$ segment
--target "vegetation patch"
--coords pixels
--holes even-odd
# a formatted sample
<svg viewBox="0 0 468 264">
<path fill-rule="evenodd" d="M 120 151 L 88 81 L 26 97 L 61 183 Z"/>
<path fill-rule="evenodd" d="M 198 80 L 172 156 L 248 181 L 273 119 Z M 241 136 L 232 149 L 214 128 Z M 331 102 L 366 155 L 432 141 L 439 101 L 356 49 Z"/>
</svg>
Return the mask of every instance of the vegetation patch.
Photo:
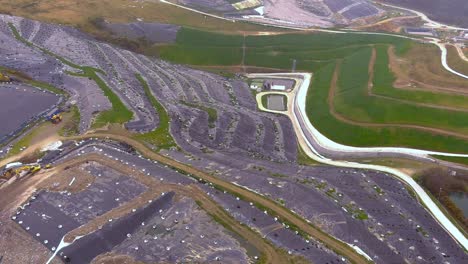
<svg viewBox="0 0 468 264">
<path fill-rule="evenodd" d="M 109 100 L 113 108 L 99 113 L 96 117 L 92 125 L 93 128 L 98 128 L 103 126 L 109 123 L 115 123 L 122 124 L 127 122 L 131 120 L 133 116 L 133 112 L 130 111 L 123 103 L 120 99 L 107 85 L 103 80 L 99 77 L 94 69 L 90 67 L 82 67 L 83 72 L 82 74 L 70 73 L 68 74 L 81 77 L 89 78 L 95 81 L 98 86 L 102 90 L 104 94 Z"/>
<path fill-rule="evenodd" d="M 136 74 L 136 77 L 139 81 L 143 87 L 146 95 L 152 105 L 155 109 L 159 116 L 159 126 L 154 130 L 150 132 L 143 134 L 136 135 L 135 137 L 146 142 L 151 144 L 159 149 L 165 149 L 177 146 L 170 132 L 170 118 L 166 110 L 163 106 L 153 95 L 151 91 L 149 86 L 144 78 L 140 74 Z"/>
<path fill-rule="evenodd" d="M 461 59 L 456 48 L 450 45 L 446 45 L 447 51 L 447 61 L 450 67 L 459 72 L 463 74 L 468 75 L 468 62 Z"/>
<path fill-rule="evenodd" d="M 279 178 L 287 178 L 288 176 L 284 174 L 278 173 L 269 172 L 269 173 L 272 177 Z"/>
<path fill-rule="evenodd" d="M 468 141 L 444 135 L 437 135 L 433 133 L 406 128 L 384 127 L 368 127 L 350 124 L 339 121 L 331 113 L 327 101 L 329 95 L 329 91 L 336 65 L 334 62 L 317 71 L 314 74 L 313 79 L 307 95 L 306 113 L 316 128 L 333 141 L 352 146 L 404 146 L 413 147 L 421 149 L 429 149 L 441 151 L 458 152 L 462 153 L 468 149 Z"/>
<path fill-rule="evenodd" d="M 70 75 L 88 78 L 96 82 L 96 83 L 102 90 L 104 94 L 109 100 L 112 105 L 112 109 L 99 113 L 94 122 L 92 126 L 94 128 L 101 127 L 109 123 L 117 123 L 122 124 L 132 119 L 133 113 L 124 105 L 120 99 L 107 85 L 98 75 L 97 73 L 105 74 L 102 70 L 87 66 L 81 66 L 76 64 L 41 47 L 37 46 L 23 38 L 12 23 L 8 24 L 16 39 L 27 45 L 38 49 L 48 55 L 56 58 L 66 65 L 76 69 L 81 70 L 81 73 L 66 72 Z"/>
<path fill-rule="evenodd" d="M 310 166 L 314 166 L 319 164 L 319 163 L 308 156 L 302 148 L 301 146 L 298 146 L 297 151 L 298 151 L 297 158 L 297 163 L 301 165 Z"/>
<path fill-rule="evenodd" d="M 80 114 L 78 107 L 74 104 L 70 109 L 70 119 L 63 122 L 65 122 L 65 123 L 58 133 L 59 133 L 59 135 L 67 137 L 68 136 L 74 136 L 79 134 Z"/>
<path fill-rule="evenodd" d="M 6 73 L 6 75 L 13 77 L 18 80 L 22 82 L 26 83 L 32 86 L 40 88 L 59 95 L 68 96 L 68 95 L 65 91 L 47 83 L 32 79 L 29 75 L 26 74 L 13 69 L 5 68 L 7 67 L 0 66 L 0 70 Z"/>
<path fill-rule="evenodd" d="M 214 128 L 215 126 L 215 124 L 218 118 L 217 110 L 214 108 L 208 107 L 200 104 L 196 104 L 183 101 L 181 101 L 181 103 L 187 106 L 198 109 L 202 111 L 205 111 L 208 115 L 208 124 L 210 128 Z"/>
<path fill-rule="evenodd" d="M 444 106 L 453 108 L 468 109 L 468 96 L 451 94 L 449 93 L 430 91 L 432 90 L 417 87 L 410 89 L 399 89 L 394 87 L 394 85 L 396 78 L 394 74 L 389 67 L 390 60 L 389 59 L 389 53 L 392 53 L 392 47 L 387 45 L 378 45 L 375 47 L 376 53 L 376 60 L 373 68 L 374 74 L 372 92 L 374 94 L 396 99 L 396 101 L 411 103 L 418 103 L 430 105 L 434 105 L 435 107 Z"/>
<path fill-rule="evenodd" d="M 344 207 L 348 213 L 352 215 L 353 217 L 354 218 L 360 220 L 367 220 L 368 218 L 368 214 L 361 208 L 357 208 L 356 203 L 355 205 L 352 201 L 351 203 L 345 205 Z"/>
<path fill-rule="evenodd" d="M 369 77 L 368 67 L 371 57 L 372 49 L 369 47 L 358 52 L 344 59 L 340 69 L 336 94 L 333 103 L 335 110 L 341 115 L 348 119 L 359 122 L 364 122 L 384 124 L 399 124 L 418 125 L 426 127 L 433 127 L 456 132 L 468 132 L 468 113 L 428 107 L 377 97 L 367 95 Z M 387 76 L 392 77 L 387 73 L 383 77 L 379 73 L 378 83 L 374 82 L 374 86 L 381 85 L 381 79 Z"/>
</svg>

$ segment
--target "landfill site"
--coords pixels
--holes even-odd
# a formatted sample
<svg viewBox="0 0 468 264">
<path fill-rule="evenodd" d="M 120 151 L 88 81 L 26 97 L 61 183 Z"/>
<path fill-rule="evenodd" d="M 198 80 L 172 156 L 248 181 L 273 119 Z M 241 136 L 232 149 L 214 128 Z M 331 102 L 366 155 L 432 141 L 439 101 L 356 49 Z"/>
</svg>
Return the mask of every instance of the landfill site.
<svg viewBox="0 0 468 264">
<path fill-rule="evenodd" d="M 226 77 L 135 53 L 97 40 L 75 29 L 7 15 L 0 15 L 0 53 L 2 67 L 26 73 L 32 80 L 49 84 L 64 92 L 59 94 L 13 77 L 0 84 L 0 101 L 9 111 L 0 113 L 1 127 L 0 138 L 11 143 L 1 146 L 0 205 L 0 263 L 303 263 L 332 264 L 366 261 L 377 263 L 468 263 L 467 253 L 432 216 L 404 184 L 387 173 L 369 170 L 337 167 L 320 164 L 305 165 L 297 157 L 301 152 L 292 123 L 287 116 L 260 111 L 254 96 L 255 90 L 290 90 L 295 86 L 292 80 L 261 80 L 254 90 L 243 76 Z M 37 153 L 22 152 L 13 147 L 14 143 L 28 140 L 19 133 L 33 128 L 39 120 L 60 125 L 64 116 L 75 106 L 79 111 L 77 134 L 71 137 L 57 136 Z M 120 127 L 121 134 L 95 128 L 97 114 L 112 109 L 117 104 L 103 87 L 103 82 L 132 114 L 131 119 Z M 175 142 L 174 146 L 159 149 L 154 143 L 137 141 L 139 135 L 143 135 L 166 125 Z M 268 98 L 269 108 L 286 112 L 288 102 L 282 95 Z M 154 96 L 169 116 L 169 122 L 152 106 Z M 350 8 L 341 15 L 346 17 L 362 13 Z M 337 5 L 337 1 L 325 0 L 329 7 Z M 24 159 L 12 160 L 13 155 L 20 155 Z M 145 93 L 145 81 L 152 97 Z M 34 154 L 35 160 L 25 159 Z"/>
</svg>

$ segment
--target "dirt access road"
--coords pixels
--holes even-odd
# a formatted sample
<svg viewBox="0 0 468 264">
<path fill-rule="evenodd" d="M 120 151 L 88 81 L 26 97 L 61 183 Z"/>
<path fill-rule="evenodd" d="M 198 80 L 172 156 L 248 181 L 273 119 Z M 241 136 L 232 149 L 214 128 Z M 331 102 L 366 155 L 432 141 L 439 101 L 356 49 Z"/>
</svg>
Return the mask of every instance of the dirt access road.
<svg viewBox="0 0 468 264">
<path fill-rule="evenodd" d="M 247 201 L 255 202 L 261 206 L 270 210 L 281 220 L 295 226 L 315 239 L 320 241 L 332 250 L 345 257 L 353 263 L 368 263 L 368 261 L 349 246 L 344 243 L 339 241 L 325 233 L 319 229 L 308 223 L 303 219 L 275 202 L 241 187 L 225 181 L 188 165 L 181 163 L 154 152 L 140 142 L 130 138 L 114 134 L 100 133 L 94 133 L 76 137 L 66 138 L 63 139 L 80 140 L 94 138 L 109 139 L 125 143 L 131 146 L 141 153 L 145 157 L 162 163 L 168 165 L 204 180 L 218 186 L 223 189 L 242 198 Z"/>
<path fill-rule="evenodd" d="M 95 154 L 89 154 L 78 158 L 74 158 L 61 164 L 60 169 L 72 166 L 76 166 L 89 161 L 94 161 L 114 169 L 123 174 L 128 175 L 149 188 L 146 192 L 125 204 L 100 216 L 87 224 L 69 233 L 64 241 L 73 241 L 75 237 L 85 235 L 96 230 L 100 226 L 104 225 L 110 218 L 116 219 L 130 213 L 131 209 L 142 207 L 150 200 L 157 199 L 161 192 L 167 192 L 174 191 L 177 195 L 189 197 L 198 202 L 198 205 L 209 214 L 223 221 L 231 230 L 244 238 L 261 252 L 267 263 L 288 263 L 295 257 L 290 257 L 283 251 L 279 250 L 264 240 L 256 233 L 247 227 L 242 225 L 229 215 L 196 185 L 190 185 L 186 186 L 174 184 L 169 184 L 163 183 L 135 169 L 109 158 Z"/>
<path fill-rule="evenodd" d="M 174 184 L 169 184 L 163 183 L 133 168 L 111 159 L 97 154 L 89 154 L 65 161 L 54 168 L 44 173 L 39 173 L 27 178 L 23 179 L 19 185 L 13 184 L 1 191 L 11 194 L 26 191 L 21 195 L 21 199 L 10 200 L 6 199 L 0 199 L 0 210 L 4 212 L 6 221 L 19 205 L 23 203 L 31 194 L 39 184 L 61 174 L 67 169 L 75 167 L 87 162 L 96 162 L 102 165 L 110 167 L 123 174 L 128 175 L 148 187 L 147 191 L 123 205 L 112 210 L 96 218 L 84 225 L 72 231 L 66 235 L 64 241 L 74 241 L 76 237 L 92 233 L 111 219 L 117 219 L 130 213 L 132 209 L 142 207 L 150 200 L 157 199 L 162 192 L 168 192 L 173 191 L 179 196 L 191 197 L 205 211 L 213 217 L 220 220 L 225 227 L 242 237 L 261 252 L 263 260 L 267 263 L 307 263 L 301 257 L 289 255 L 284 250 L 280 250 L 265 240 L 257 233 L 248 227 L 241 224 L 237 221 L 215 202 L 202 190 L 197 185 L 190 185 L 186 186 Z"/>
</svg>

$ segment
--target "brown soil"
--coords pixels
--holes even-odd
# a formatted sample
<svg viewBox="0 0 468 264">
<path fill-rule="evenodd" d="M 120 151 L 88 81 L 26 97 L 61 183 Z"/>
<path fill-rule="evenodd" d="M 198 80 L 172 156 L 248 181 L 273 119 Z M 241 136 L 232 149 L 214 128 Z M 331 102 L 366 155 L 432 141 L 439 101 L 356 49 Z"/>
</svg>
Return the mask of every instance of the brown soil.
<svg viewBox="0 0 468 264">
<path fill-rule="evenodd" d="M 384 98 L 390 100 L 398 102 L 407 103 L 418 106 L 424 107 L 428 107 L 440 109 L 453 111 L 468 112 L 468 108 L 452 107 L 448 106 L 431 104 L 421 103 L 416 102 L 402 99 L 399 99 L 391 97 L 374 94 L 373 89 L 374 67 L 376 59 L 376 51 L 374 47 L 372 51 L 372 56 L 369 65 L 369 72 L 368 91 L 368 95 L 380 98 Z M 403 83 L 402 80 L 397 79 L 393 87 L 403 89 L 411 85 L 411 83 Z M 387 52 L 390 57 L 394 57 L 390 61 L 389 66 L 391 70 L 393 66 L 391 61 L 395 61 L 394 47 L 390 46 Z M 400 87 L 396 87 L 398 82 Z M 414 91 L 418 88 L 413 88 Z M 421 90 L 428 90 L 426 89 L 418 89 Z M 408 89 L 409 90 L 412 88 Z"/>
<path fill-rule="evenodd" d="M 56 172 L 51 176 L 47 178 L 37 185 L 37 189 L 47 190 L 51 192 L 58 192 L 65 191 L 75 193 L 82 191 L 86 189 L 88 184 L 92 184 L 96 178 L 80 168 L 75 167 L 73 168 L 66 168 L 62 170 Z M 72 181 L 74 177 L 75 179 L 70 187 L 69 185 Z"/>
<path fill-rule="evenodd" d="M 30 263 L 44 263 L 48 260 L 50 251 L 27 233 L 9 218 L 16 212 L 16 209 L 28 199 L 36 189 L 35 186 L 39 185 L 43 180 L 50 176 L 50 172 L 42 172 L 18 180 L 12 185 L 2 188 L 0 198 L 0 256 L 3 256 L 3 263 L 19 264 Z M 61 261 L 54 261 L 51 263 L 61 263 Z"/>
<path fill-rule="evenodd" d="M 76 26 L 90 33 L 98 35 L 103 32 L 99 31 L 91 22 L 92 19 L 99 18 L 103 18 L 111 22 L 118 23 L 125 23 L 134 22 L 136 18 L 141 18 L 147 22 L 155 21 L 163 23 L 175 24 L 224 32 L 230 34 L 236 34 L 244 32 L 280 32 L 288 30 L 272 28 L 243 22 L 233 22 L 210 17 L 170 5 L 154 1 L 112 0 L 71 0 L 49 1 L 23 0 L 3 0 L 0 9 L 0 13 L 6 13 L 52 23 Z"/>
<path fill-rule="evenodd" d="M 146 264 L 143 262 L 137 261 L 130 257 L 131 256 L 123 255 L 118 255 L 114 253 L 107 253 L 99 256 L 94 259 L 91 263 L 94 264 Z"/>
<path fill-rule="evenodd" d="M 395 88 L 419 89 L 442 92 L 449 92 L 457 94 L 468 94 L 468 81 L 460 77 L 454 75 L 446 71 L 441 64 L 440 59 L 440 52 L 438 48 L 432 45 L 418 44 L 414 44 L 412 48 L 406 53 L 404 57 L 397 57 L 393 47 L 389 50 L 389 56 L 390 68 L 396 76 L 397 80 L 395 84 Z"/>
<path fill-rule="evenodd" d="M 9 219 L 10 218 L 4 215 L 0 217 L 0 254 L 3 258 L 1 263 L 10 264 L 27 264 L 46 263 L 50 256 L 50 251 L 15 223 Z M 57 259 L 51 262 L 53 264 L 63 263 Z"/>
<path fill-rule="evenodd" d="M 368 263 L 365 259 L 351 248 L 308 223 L 300 217 L 292 213 L 287 209 L 268 199 L 252 192 L 185 164 L 176 161 L 152 151 L 140 142 L 125 136 L 102 132 L 69 138 L 78 140 L 90 138 L 107 138 L 129 144 L 145 156 L 149 158 L 176 168 L 219 186 L 229 192 L 240 195 L 248 201 L 254 201 L 271 210 L 281 219 L 294 225 L 314 238 L 320 241 L 339 254 L 345 256 L 354 263 Z M 237 222 L 198 188 L 194 186 L 185 187 L 181 186 L 163 185 L 154 186 L 155 180 L 151 177 L 151 182 L 145 177 L 139 177 L 138 180 L 153 188 L 158 188 L 158 194 L 160 189 L 174 190 L 179 195 L 187 196 L 201 202 L 202 209 L 221 218 L 238 233 L 244 237 L 261 251 L 266 253 L 267 263 L 281 263 L 302 262 L 302 259 L 292 259 L 281 251 L 267 243 L 256 233 Z M 67 166 L 78 165 L 85 161 L 82 156 L 50 170 L 41 172 L 19 181 L 2 189 L 2 195 L 0 199 L 0 211 L 10 215 L 29 197 L 39 184 L 53 174 L 62 172 Z M 100 217 L 70 234 L 87 233 L 93 231 L 99 226 L 107 222 L 109 218 L 104 217 L 117 217 L 127 214 L 130 210 L 139 206 L 148 201 L 154 194 L 145 192 L 142 196 L 129 202 L 122 206 Z M 95 154 L 86 156 L 86 161 L 94 159 L 100 163 L 110 165 L 113 169 L 131 170 L 112 160 L 107 161 L 104 157 Z M 127 175 L 139 175 L 134 170 Z"/>
<path fill-rule="evenodd" d="M 70 113 L 66 113 L 62 116 L 64 121 L 59 124 L 55 125 L 49 122 L 45 122 L 40 124 L 23 136 L 28 136 L 31 134 L 31 138 L 30 143 L 25 150 L 20 153 L 20 154 L 13 157 L 9 157 L 0 161 L 0 167 L 4 166 L 9 163 L 12 162 L 35 155 L 35 152 L 48 145 L 59 140 L 58 133 L 70 117 Z"/>
<path fill-rule="evenodd" d="M 52 173 L 51 171 L 44 171 L 31 175 L 27 175 L 22 178 L 18 179 L 10 185 L 6 186 L 2 186 L 1 191 L 2 195 L 0 197 L 0 212 L 11 215 L 15 212 L 18 207 L 22 204 L 36 191 L 36 187 L 43 181 L 50 177 Z"/>
</svg>

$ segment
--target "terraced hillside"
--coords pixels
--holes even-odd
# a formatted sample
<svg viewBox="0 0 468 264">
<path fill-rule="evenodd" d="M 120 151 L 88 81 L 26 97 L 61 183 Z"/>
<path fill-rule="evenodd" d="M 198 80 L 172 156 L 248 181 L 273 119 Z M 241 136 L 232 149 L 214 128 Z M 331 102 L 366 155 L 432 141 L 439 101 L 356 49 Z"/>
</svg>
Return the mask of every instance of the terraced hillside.
<svg viewBox="0 0 468 264">
<path fill-rule="evenodd" d="M 229 263 L 232 255 L 254 261 L 256 254 L 245 253 L 248 246 L 237 244 L 234 235 L 224 233 L 227 226 L 235 226 L 239 234 L 251 234 L 260 250 L 281 258 L 273 259 L 280 263 L 289 263 L 290 257 L 321 263 L 340 263 L 349 255 L 365 264 L 365 258 L 350 248 L 351 244 L 360 248 L 377 263 L 402 263 L 406 260 L 416 263 L 449 261 L 462 264 L 467 257 L 463 250 L 398 180 L 381 172 L 324 166 L 304 166 L 297 163 L 297 141 L 290 121 L 285 117 L 258 111 L 253 95 L 244 79 L 237 77 L 229 78 L 127 51 L 99 41 L 70 28 L 5 15 L 0 17 L 0 39 L 8 44 L 0 49 L 1 54 L 8 58 L 2 65 L 17 69 L 71 93 L 80 111 L 82 132 L 94 128 L 97 132 L 65 139 L 61 150 L 46 152 L 41 161 L 62 168 L 78 169 L 95 177 L 103 192 L 85 181 L 81 194 L 39 192 L 34 199 L 25 198 L 26 208 L 13 207 L 1 220 L 21 230 L 23 237 L 36 241 L 37 248 L 47 253 L 55 250 L 48 238 L 55 243 L 68 232 L 70 237 L 96 230 L 60 252 L 86 261 L 106 251 L 130 256 L 134 259 L 154 262 L 165 261 L 172 256 L 177 261 L 191 260 L 189 254 L 207 246 L 218 249 L 224 245 L 233 249 L 218 252 Z M 297 43 L 288 36 L 280 36 L 281 47 L 275 46 L 270 38 L 233 36 L 230 40 L 218 35 L 219 52 L 238 50 L 245 43 L 246 57 L 234 52 L 229 66 L 257 60 L 267 65 L 270 59 L 285 68 L 291 66 L 289 54 Z M 375 46 L 394 45 L 397 52 L 402 53 L 407 47 L 407 43 L 384 37 L 365 37 L 349 39 L 340 59 L 369 51 L 369 42 Z M 176 46 L 163 48 L 164 56 L 176 55 L 171 48 L 182 50 L 191 47 L 214 63 L 225 60 L 215 52 L 211 54 L 200 46 L 209 42 L 201 33 L 185 29 L 187 45 L 179 37 Z M 302 49 L 297 50 L 297 67 L 306 70 L 312 60 L 318 72 L 334 68 L 335 59 L 326 60 L 327 51 Z M 146 232 L 178 235 L 175 248 L 164 236 L 158 236 L 164 246 L 149 259 L 144 255 L 158 246 Z M 341 50 L 338 36 L 320 35 L 320 43 Z M 94 213 L 88 199 L 78 199 L 89 194 L 109 203 L 99 204 L 99 217 Z M 205 240 L 199 235 L 213 236 L 212 230 L 223 231 L 223 243 Z M 222 217 L 231 221 L 226 225 L 208 221 L 207 211 Z M 57 213 L 61 218 L 43 222 L 42 214 L 33 213 L 37 210 Z M 132 131 L 122 135 L 104 127 L 110 123 L 115 127 L 123 126 Z M 203 250 L 200 260 L 216 260 L 217 255 Z M 186 54 L 194 63 L 203 64 L 204 57 L 195 57 L 188 49 Z M 188 219 L 182 210 L 191 212 L 193 226 L 180 224 Z M 315 35 L 297 35 L 305 38 L 304 44 L 314 43 Z M 135 193 L 148 194 L 136 207 Z M 173 201 L 171 190 L 187 198 Z M 88 248 L 91 255 L 78 254 L 81 246 Z M 195 249 L 186 245 L 197 234 Z M 117 184 L 116 179 L 120 174 L 128 186 Z M 0 245 L 8 245 L 8 237 L 1 235 Z M 112 237 L 110 244 L 96 242 L 103 238 Z M 257 59 L 249 52 L 255 48 L 260 51 Z M 135 215 L 144 216 L 145 222 L 135 221 Z M 116 197 L 112 190 L 122 190 L 123 195 Z M 119 203 L 120 199 L 132 202 L 131 206 Z M 108 212 L 126 213 L 115 218 Z M 67 220 L 72 226 L 61 225 L 61 219 Z M 166 205 L 160 214 L 156 208 L 162 204 Z M 315 54 L 322 54 L 322 60 L 314 59 Z M 153 231 L 149 224 L 162 226 Z M 56 177 L 50 175 L 52 183 L 53 188 Z M 216 206 L 204 207 L 214 201 Z M 48 66 L 42 72 L 36 69 Z M 13 259 L 9 250 L 8 260 Z M 204 199 L 200 205 L 196 199 Z"/>
<path fill-rule="evenodd" d="M 135 132 L 150 132 L 160 125 L 159 116 L 155 114 L 155 108 L 143 91 L 146 84 L 151 88 L 150 94 L 158 98 L 175 122 L 171 127 L 174 137 L 190 138 L 187 143 L 199 149 L 206 147 L 233 152 L 245 152 L 251 155 L 277 160 L 295 160 L 297 151 L 295 144 L 285 144 L 285 138 L 291 138 L 293 132 L 285 117 L 280 116 L 276 117 L 256 112 L 256 105 L 246 84 L 238 80 L 230 80 L 211 74 L 153 59 L 116 48 L 108 44 L 90 41 L 83 35 L 73 30 L 26 20 L 6 19 L 10 20 L 10 26 L 4 23 L 3 27 L 7 32 L 10 27 L 18 31 L 20 41 L 32 45 L 27 49 L 33 52 L 41 52 L 41 48 L 60 58 L 65 68 L 64 73 L 58 75 L 57 81 L 49 81 L 57 86 L 69 89 L 84 89 L 63 84 L 63 78 L 76 78 L 81 81 L 90 78 L 96 82 L 90 93 L 104 93 L 111 102 L 112 108 L 93 117 L 85 115 L 81 118 L 83 131 L 91 126 L 98 127 L 109 123 L 125 123 L 126 128 Z M 217 109 L 216 118 L 208 124 L 207 108 Z M 77 99 L 80 110 L 87 114 L 88 109 L 84 99 Z M 90 97 L 78 91 L 70 91 L 87 99 L 102 100 L 97 97 Z M 163 145 L 168 142 L 154 142 L 150 140 L 149 144 Z M 102 103 L 94 102 L 93 107 L 99 107 Z M 138 79 L 137 72 L 142 77 Z M 122 102 L 117 98 L 123 98 Z"/>
<path fill-rule="evenodd" d="M 437 48 L 425 44 L 413 43 L 407 40 L 389 36 L 350 34 L 285 34 L 273 36 L 230 36 L 187 29 L 182 29 L 179 33 L 175 44 L 161 48 L 161 57 L 180 63 L 203 65 L 222 65 L 222 68 L 235 70 L 254 66 L 269 69 L 276 69 L 306 71 L 316 73 L 308 97 L 308 116 L 320 131 L 333 140 L 344 144 L 358 146 L 404 146 L 453 152 L 462 152 L 468 149 L 468 107 L 467 102 L 468 80 L 451 75 L 443 70 L 438 59 Z M 417 64 L 414 59 L 418 53 L 425 55 L 425 61 Z M 221 57 L 220 54 L 229 54 Z M 214 49 L 214 53 L 208 52 Z"/>
</svg>

